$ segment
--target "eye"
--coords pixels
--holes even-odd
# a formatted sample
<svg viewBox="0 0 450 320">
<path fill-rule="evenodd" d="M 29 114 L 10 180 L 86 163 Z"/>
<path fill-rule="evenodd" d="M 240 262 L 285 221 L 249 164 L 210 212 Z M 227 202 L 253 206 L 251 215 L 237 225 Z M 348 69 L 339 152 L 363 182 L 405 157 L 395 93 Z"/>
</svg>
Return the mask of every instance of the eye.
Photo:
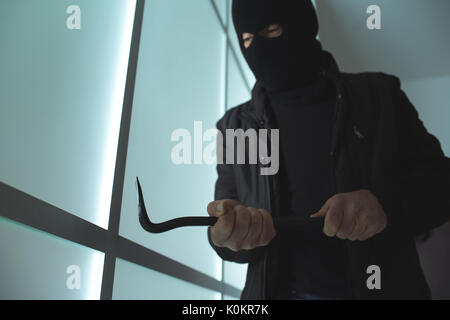
<svg viewBox="0 0 450 320">
<path fill-rule="evenodd" d="M 248 48 L 251 44 L 253 40 L 254 36 L 253 34 L 249 33 L 243 33 L 242 37 L 243 39 L 245 49 L 246 48 Z"/>
<path fill-rule="evenodd" d="M 283 28 L 278 24 L 273 24 L 266 27 L 258 33 L 262 36 L 268 38 L 275 38 L 281 36 L 283 33 Z"/>
</svg>

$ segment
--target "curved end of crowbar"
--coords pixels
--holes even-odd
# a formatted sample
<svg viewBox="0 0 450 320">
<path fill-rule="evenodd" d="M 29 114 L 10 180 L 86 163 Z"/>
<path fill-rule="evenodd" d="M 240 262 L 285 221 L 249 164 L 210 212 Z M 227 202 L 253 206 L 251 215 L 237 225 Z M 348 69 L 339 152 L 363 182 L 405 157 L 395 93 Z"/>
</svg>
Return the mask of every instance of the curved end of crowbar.
<svg viewBox="0 0 450 320">
<path fill-rule="evenodd" d="M 169 231 L 178 228 L 182 227 L 199 226 L 210 226 L 214 225 L 217 221 L 217 217 L 186 217 L 173 219 L 162 223 L 153 223 L 150 219 L 147 212 L 145 205 L 142 189 L 138 177 L 136 177 L 136 183 L 138 198 L 138 205 L 139 221 L 142 227 L 147 231 L 151 233 L 161 233 Z"/>
<path fill-rule="evenodd" d="M 155 226 L 151 221 L 148 215 L 145 205 L 145 203 L 142 190 L 139 179 L 140 178 L 136 177 L 136 184 L 138 199 L 138 207 L 139 221 L 142 227 L 147 231 L 153 233 L 157 233 L 157 228 L 155 228 Z"/>
</svg>

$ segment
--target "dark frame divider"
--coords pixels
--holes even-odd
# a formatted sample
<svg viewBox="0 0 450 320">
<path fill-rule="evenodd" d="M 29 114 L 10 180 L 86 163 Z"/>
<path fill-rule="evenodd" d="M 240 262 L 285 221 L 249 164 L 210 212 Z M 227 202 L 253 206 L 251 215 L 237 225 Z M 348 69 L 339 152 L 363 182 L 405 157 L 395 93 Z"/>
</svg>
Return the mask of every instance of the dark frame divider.
<svg viewBox="0 0 450 320">
<path fill-rule="evenodd" d="M 122 201 L 128 144 L 135 87 L 137 69 L 144 11 L 145 5 L 145 0 L 137 0 L 135 11 L 134 23 L 130 48 L 127 76 L 119 135 L 116 163 L 111 201 L 108 231 L 116 235 L 119 235 L 120 215 Z M 105 252 L 105 256 L 101 292 L 101 300 L 112 300 L 114 276 L 116 257 L 111 251 Z"/>
<path fill-rule="evenodd" d="M 224 87 L 225 85 L 224 92 L 224 111 L 227 111 L 228 99 L 228 50 L 229 46 L 228 33 L 228 13 L 229 15 L 228 8 L 229 7 L 228 0 L 221 0 L 226 2 L 226 17 L 225 26 L 221 17 L 220 12 L 215 3 L 214 0 L 210 0 L 210 2 L 217 18 L 222 29 L 225 34 L 225 54 L 224 77 Z M 221 262 L 221 274 L 222 284 L 224 284 L 225 270 L 225 264 L 223 260 Z M 224 300 L 224 293 L 222 288 L 221 293 L 221 299 Z"/>
<path fill-rule="evenodd" d="M 218 281 L 210 276 L 151 250 L 119 235 L 120 217 L 130 128 L 139 51 L 145 4 L 146 0 L 137 0 L 126 82 L 115 169 L 108 229 L 107 230 L 12 187 L 0 181 L 0 215 L 8 219 L 105 253 L 100 300 L 112 300 L 116 257 L 150 269 L 221 293 L 223 300 L 224 294 L 239 298 L 240 290 L 224 282 L 224 264 L 222 260 L 222 281 Z M 230 51 L 237 62 L 237 56 L 228 35 L 229 17 L 229 0 L 219 0 L 227 1 L 226 12 L 227 10 L 226 25 L 222 22 L 219 11 L 214 1 L 210 0 L 211 5 L 226 36 L 225 71 L 225 109 L 227 109 L 228 79 L 228 55 Z M 249 91 L 250 87 L 241 66 L 238 61 L 238 67 L 241 74 Z"/>
<path fill-rule="evenodd" d="M 215 11 L 220 24 L 226 36 L 227 42 L 227 50 L 226 55 L 228 58 L 228 50 L 230 51 L 237 64 L 237 65 L 239 72 L 243 78 L 247 90 L 251 93 L 252 89 L 248 81 L 244 71 L 241 65 L 236 52 L 236 48 L 233 46 L 231 41 L 229 37 L 229 26 L 232 21 L 230 21 L 229 16 L 230 18 L 229 5 L 229 1 L 233 1 L 231 0 L 218 0 L 221 1 L 226 1 L 227 3 L 226 10 L 227 12 L 226 25 L 223 23 L 220 17 L 220 13 L 219 10 L 214 2 L 214 0 L 210 0 L 211 3 Z M 237 48 L 238 51 L 241 48 Z"/>
</svg>

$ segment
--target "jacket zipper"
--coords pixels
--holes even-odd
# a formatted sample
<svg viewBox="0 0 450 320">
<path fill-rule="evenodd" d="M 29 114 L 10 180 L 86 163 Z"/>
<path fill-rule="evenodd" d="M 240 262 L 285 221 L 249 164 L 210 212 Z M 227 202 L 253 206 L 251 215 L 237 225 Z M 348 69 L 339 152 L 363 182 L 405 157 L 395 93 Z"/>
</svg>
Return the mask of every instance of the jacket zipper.
<svg viewBox="0 0 450 320">
<path fill-rule="evenodd" d="M 266 254 L 264 258 L 263 267 L 263 284 L 262 289 L 263 299 L 267 299 L 267 294 L 266 290 L 267 286 L 267 270 L 268 258 L 268 254 Z M 271 202 L 271 206 L 272 210 L 275 207 L 276 201 L 274 200 L 275 196 L 273 180 L 273 176 L 271 176 L 267 178 L 269 182 L 269 198 L 272 203 Z"/>
<path fill-rule="evenodd" d="M 267 285 L 267 271 L 268 257 L 268 253 L 264 256 L 263 267 L 263 278 L 262 293 L 263 299 L 264 301 L 267 297 L 266 289 Z M 269 202 L 271 206 L 272 211 L 273 209 L 273 200 L 274 196 L 273 185 L 273 176 L 267 176 L 267 179 L 269 183 Z M 259 127 L 263 126 L 262 130 L 263 129 L 267 129 L 265 126 L 264 120 L 260 120 L 260 125 Z"/>
<path fill-rule="evenodd" d="M 267 298 L 267 294 L 266 290 L 267 286 L 267 269 L 268 259 L 268 255 L 267 253 L 264 257 L 263 266 L 263 273 L 262 294 L 263 300 Z M 257 119 L 254 115 L 247 112 L 244 112 L 251 118 L 255 121 L 259 130 L 262 129 L 270 130 L 265 125 L 265 121 L 262 119 Z M 272 176 L 268 176 L 267 178 L 269 185 L 269 203 L 272 202 L 270 205 L 273 210 L 273 199 L 274 195 L 273 186 L 273 180 Z"/>
<path fill-rule="evenodd" d="M 354 293 L 352 281 L 352 276 L 351 278 L 352 273 L 350 269 L 351 259 L 351 255 L 350 253 L 348 240 L 345 240 L 345 245 L 344 245 L 346 253 L 347 258 L 346 269 L 346 280 L 348 293 L 350 294 L 350 298 L 354 296 Z M 336 152 L 337 146 L 339 142 L 337 141 L 332 147 L 331 154 L 330 152 L 331 157 L 333 176 L 332 180 L 334 185 L 334 191 L 338 192 L 337 188 L 336 167 Z M 342 94 L 338 92 L 338 100 L 336 104 L 335 115 L 335 125 L 336 127 L 341 104 Z M 334 132 L 333 128 L 333 134 L 338 135 L 333 138 L 338 139 L 340 132 Z"/>
</svg>

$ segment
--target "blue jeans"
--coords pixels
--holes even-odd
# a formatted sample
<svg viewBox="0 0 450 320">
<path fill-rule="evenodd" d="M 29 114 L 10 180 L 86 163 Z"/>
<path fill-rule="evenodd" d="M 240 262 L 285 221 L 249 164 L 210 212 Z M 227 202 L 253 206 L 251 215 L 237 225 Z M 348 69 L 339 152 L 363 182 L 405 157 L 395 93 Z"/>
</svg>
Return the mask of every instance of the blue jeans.
<svg viewBox="0 0 450 320">
<path fill-rule="evenodd" d="M 303 293 L 292 291 L 289 300 L 339 300 L 338 298 L 334 298 L 326 297 L 319 296 L 306 293 Z"/>
</svg>

